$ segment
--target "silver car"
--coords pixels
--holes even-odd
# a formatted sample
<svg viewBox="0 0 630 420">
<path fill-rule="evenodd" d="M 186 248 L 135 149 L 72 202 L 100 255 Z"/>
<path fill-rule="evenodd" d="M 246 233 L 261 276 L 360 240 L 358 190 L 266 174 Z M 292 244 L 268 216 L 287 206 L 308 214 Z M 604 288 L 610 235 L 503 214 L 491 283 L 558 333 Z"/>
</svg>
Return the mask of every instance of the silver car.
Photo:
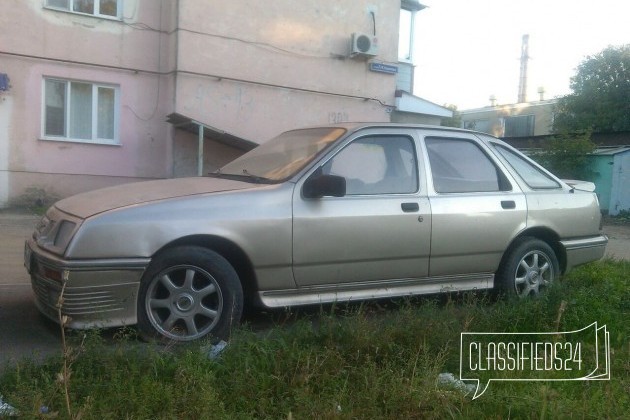
<svg viewBox="0 0 630 420">
<path fill-rule="evenodd" d="M 482 133 L 439 127 L 387 124 L 350 124 L 289 131 L 258 147 L 206 177 L 143 182 L 98 190 L 61 200 L 49 209 L 25 247 L 25 264 L 31 276 L 38 309 L 53 320 L 60 318 L 56 306 L 62 287 L 65 294 L 60 314 L 69 316 L 68 327 L 77 328 L 135 325 L 144 336 L 167 340 L 187 341 L 207 336 L 224 337 L 241 316 L 244 306 L 282 307 L 465 290 L 496 288 L 508 295 L 524 297 L 537 294 L 572 267 L 602 258 L 608 240 L 601 232 L 599 202 L 592 183 L 562 181 L 501 140 Z"/>
</svg>

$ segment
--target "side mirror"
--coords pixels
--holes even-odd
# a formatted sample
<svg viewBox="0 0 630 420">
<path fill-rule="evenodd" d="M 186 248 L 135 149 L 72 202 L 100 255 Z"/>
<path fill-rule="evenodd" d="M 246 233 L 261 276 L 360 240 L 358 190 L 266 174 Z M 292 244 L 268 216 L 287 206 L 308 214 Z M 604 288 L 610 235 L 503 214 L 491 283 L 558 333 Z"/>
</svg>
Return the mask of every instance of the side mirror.
<svg viewBox="0 0 630 420">
<path fill-rule="evenodd" d="M 315 173 L 305 181 L 302 192 L 305 198 L 321 198 L 325 196 L 342 197 L 346 195 L 346 180 L 344 177 L 333 175 L 324 175 Z"/>
</svg>

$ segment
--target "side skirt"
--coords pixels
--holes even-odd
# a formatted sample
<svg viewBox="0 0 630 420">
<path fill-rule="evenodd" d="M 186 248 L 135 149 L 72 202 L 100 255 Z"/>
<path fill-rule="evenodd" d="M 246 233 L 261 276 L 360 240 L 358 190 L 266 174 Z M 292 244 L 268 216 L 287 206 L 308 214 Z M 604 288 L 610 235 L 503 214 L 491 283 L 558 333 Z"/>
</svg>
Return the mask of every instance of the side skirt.
<svg viewBox="0 0 630 420">
<path fill-rule="evenodd" d="M 312 286 L 295 289 L 262 291 L 258 292 L 260 300 L 265 307 L 284 307 L 315 304 L 399 297 L 459 291 L 490 289 L 494 286 L 494 273 L 482 273 L 473 275 L 440 277 L 417 279 L 405 279 L 381 281 L 358 283 L 347 283 L 335 285 Z"/>
</svg>

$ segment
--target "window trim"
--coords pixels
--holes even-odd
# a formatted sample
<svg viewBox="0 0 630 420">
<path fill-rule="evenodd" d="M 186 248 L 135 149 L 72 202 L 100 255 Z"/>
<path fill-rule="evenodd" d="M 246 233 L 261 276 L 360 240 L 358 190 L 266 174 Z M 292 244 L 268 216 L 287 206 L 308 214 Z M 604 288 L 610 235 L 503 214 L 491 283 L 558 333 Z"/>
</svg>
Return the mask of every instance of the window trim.
<svg viewBox="0 0 630 420">
<path fill-rule="evenodd" d="M 97 82 L 84 80 L 68 79 L 51 76 L 43 76 L 42 81 L 41 112 L 41 122 L 40 139 L 46 141 L 56 141 L 76 143 L 120 146 L 120 86 L 114 84 Z M 89 139 L 76 138 L 70 137 L 69 131 L 71 114 L 69 111 L 71 102 L 70 87 L 72 83 L 76 83 L 89 84 L 92 88 L 92 113 L 93 119 L 91 129 L 92 137 Z M 64 82 L 66 86 L 66 101 L 64 105 L 66 112 L 64 124 L 66 129 L 66 136 L 58 136 L 46 134 L 46 84 L 48 80 Z M 106 88 L 114 90 L 114 116 L 113 139 L 98 138 L 98 88 Z"/>
<path fill-rule="evenodd" d="M 98 0 L 95 0 L 95 13 L 87 13 L 75 11 L 72 8 L 74 0 L 69 0 L 69 8 L 65 8 L 59 7 L 53 5 L 49 5 L 49 0 L 44 0 L 43 8 L 56 11 L 78 15 L 91 17 L 99 19 L 104 19 L 116 21 L 121 21 L 123 20 L 122 16 L 123 0 L 117 0 L 117 15 L 115 16 L 97 13 L 96 11 L 99 10 L 100 12 L 100 5 Z"/>
</svg>

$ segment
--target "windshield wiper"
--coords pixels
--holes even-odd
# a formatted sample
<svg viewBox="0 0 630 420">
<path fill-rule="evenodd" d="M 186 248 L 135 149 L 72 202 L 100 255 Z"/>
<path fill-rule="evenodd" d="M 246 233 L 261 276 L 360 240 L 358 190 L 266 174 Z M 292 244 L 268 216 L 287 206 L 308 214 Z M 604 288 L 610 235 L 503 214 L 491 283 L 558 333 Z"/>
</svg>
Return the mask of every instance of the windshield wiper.
<svg viewBox="0 0 630 420">
<path fill-rule="evenodd" d="M 244 180 L 259 184 L 272 184 L 277 181 L 271 179 L 251 174 L 247 170 L 243 169 L 243 174 L 224 173 L 219 170 L 208 174 L 209 176 L 219 178 L 231 179 L 240 181 Z"/>
</svg>

